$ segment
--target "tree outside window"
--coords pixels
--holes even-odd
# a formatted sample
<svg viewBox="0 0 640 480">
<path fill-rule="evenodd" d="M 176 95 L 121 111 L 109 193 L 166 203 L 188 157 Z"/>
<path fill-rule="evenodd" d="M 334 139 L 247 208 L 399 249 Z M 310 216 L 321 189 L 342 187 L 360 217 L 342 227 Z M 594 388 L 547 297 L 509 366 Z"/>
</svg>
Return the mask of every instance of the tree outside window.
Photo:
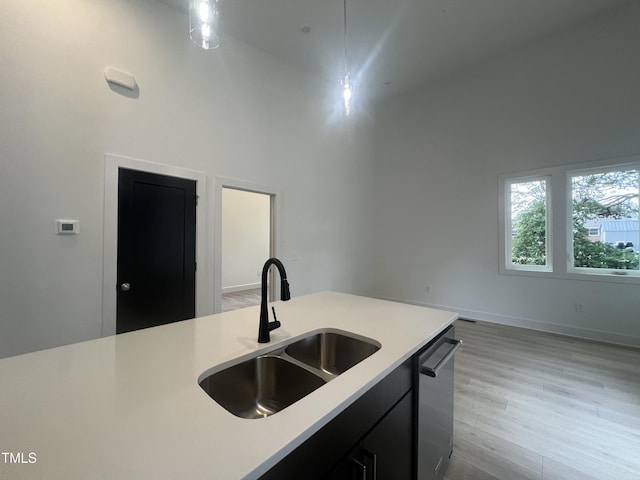
<svg viewBox="0 0 640 480">
<path fill-rule="evenodd" d="M 547 184 L 548 178 L 540 178 L 523 181 L 511 181 L 509 187 L 509 201 L 510 209 L 509 220 L 511 225 L 510 260 L 511 268 L 538 269 L 550 266 L 549 257 L 548 217 L 549 211 L 548 205 L 549 201 Z"/>
<path fill-rule="evenodd" d="M 639 181 L 639 170 L 632 169 L 610 170 L 571 176 L 573 267 L 579 269 L 607 269 L 621 272 L 639 269 L 639 255 L 640 241 L 638 225 Z M 586 225 L 595 221 L 599 223 L 599 240 L 589 239 L 590 230 Z"/>
</svg>

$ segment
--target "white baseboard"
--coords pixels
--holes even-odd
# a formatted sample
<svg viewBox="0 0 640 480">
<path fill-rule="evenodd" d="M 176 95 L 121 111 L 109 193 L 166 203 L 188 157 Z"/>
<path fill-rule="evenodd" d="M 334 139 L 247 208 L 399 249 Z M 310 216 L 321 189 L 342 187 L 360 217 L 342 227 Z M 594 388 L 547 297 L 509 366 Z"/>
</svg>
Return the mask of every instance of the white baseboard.
<svg viewBox="0 0 640 480">
<path fill-rule="evenodd" d="M 257 283 L 247 284 L 243 285 L 239 285 L 227 287 L 223 287 L 222 289 L 222 293 L 232 293 L 259 288 L 261 288 L 261 283 L 259 282 Z"/>
<path fill-rule="evenodd" d="M 411 301 L 387 297 L 378 297 L 385 300 L 393 301 L 455 312 L 458 312 L 460 318 L 468 319 L 525 328 L 584 339 L 627 346 L 640 347 L 640 337 L 619 334 L 617 333 L 556 324 L 549 322 L 486 312 L 458 308 L 451 306 L 438 305 Z"/>
</svg>

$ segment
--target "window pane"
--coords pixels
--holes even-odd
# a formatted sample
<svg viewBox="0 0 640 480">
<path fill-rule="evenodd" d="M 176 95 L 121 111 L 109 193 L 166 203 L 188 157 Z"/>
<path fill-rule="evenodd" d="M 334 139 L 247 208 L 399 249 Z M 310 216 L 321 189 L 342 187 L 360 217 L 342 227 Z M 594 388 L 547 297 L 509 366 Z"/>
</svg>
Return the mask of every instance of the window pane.
<svg viewBox="0 0 640 480">
<path fill-rule="evenodd" d="M 512 265 L 546 266 L 548 253 L 547 230 L 547 184 L 545 179 L 536 179 L 538 180 L 510 183 L 510 221 L 512 234 L 511 245 L 511 261 Z"/>
<path fill-rule="evenodd" d="M 638 251 L 640 244 L 638 214 L 639 170 L 626 170 L 608 171 L 571 177 L 573 219 L 573 266 L 577 268 L 589 268 L 606 269 L 618 271 L 639 269 Z"/>
</svg>

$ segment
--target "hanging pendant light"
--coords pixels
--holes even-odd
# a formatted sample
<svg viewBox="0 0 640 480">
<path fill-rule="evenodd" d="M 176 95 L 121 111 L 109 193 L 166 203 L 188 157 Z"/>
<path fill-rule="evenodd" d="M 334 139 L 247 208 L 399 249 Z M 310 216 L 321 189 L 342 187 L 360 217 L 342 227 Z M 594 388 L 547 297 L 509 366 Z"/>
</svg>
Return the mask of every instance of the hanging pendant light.
<svg viewBox="0 0 640 480">
<path fill-rule="evenodd" d="M 218 9 L 217 0 L 189 0 L 190 37 L 195 44 L 206 50 L 218 48 L 219 44 L 219 39 L 217 34 L 218 16 Z"/>
<path fill-rule="evenodd" d="M 350 75 L 348 72 L 344 77 L 342 81 L 342 94 L 344 105 L 344 114 L 348 117 L 351 113 L 351 103 L 353 95 L 353 86 L 350 79 Z"/>
<path fill-rule="evenodd" d="M 353 89 L 353 84 L 350 77 L 349 68 L 347 48 L 347 0 L 343 0 L 344 10 L 344 54 L 345 74 L 342 80 L 342 93 L 344 112 L 345 116 L 351 115 L 352 111 Z"/>
</svg>

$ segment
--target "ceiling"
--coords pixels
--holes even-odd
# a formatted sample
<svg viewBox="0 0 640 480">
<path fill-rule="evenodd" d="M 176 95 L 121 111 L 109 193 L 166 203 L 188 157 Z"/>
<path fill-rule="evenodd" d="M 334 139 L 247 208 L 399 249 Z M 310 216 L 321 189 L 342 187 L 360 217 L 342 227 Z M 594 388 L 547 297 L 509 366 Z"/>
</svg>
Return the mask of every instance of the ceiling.
<svg viewBox="0 0 640 480">
<path fill-rule="evenodd" d="M 627 4 L 632 0 L 347 0 L 347 31 L 349 68 L 359 94 L 377 100 L 406 91 L 473 65 L 514 48 L 530 40 L 550 34 Z M 224 48 L 224 36 L 230 35 L 279 58 L 315 76 L 338 83 L 345 72 L 342 0 L 220 0 L 221 48 Z M 186 12 L 189 0 L 160 0 Z"/>
</svg>

